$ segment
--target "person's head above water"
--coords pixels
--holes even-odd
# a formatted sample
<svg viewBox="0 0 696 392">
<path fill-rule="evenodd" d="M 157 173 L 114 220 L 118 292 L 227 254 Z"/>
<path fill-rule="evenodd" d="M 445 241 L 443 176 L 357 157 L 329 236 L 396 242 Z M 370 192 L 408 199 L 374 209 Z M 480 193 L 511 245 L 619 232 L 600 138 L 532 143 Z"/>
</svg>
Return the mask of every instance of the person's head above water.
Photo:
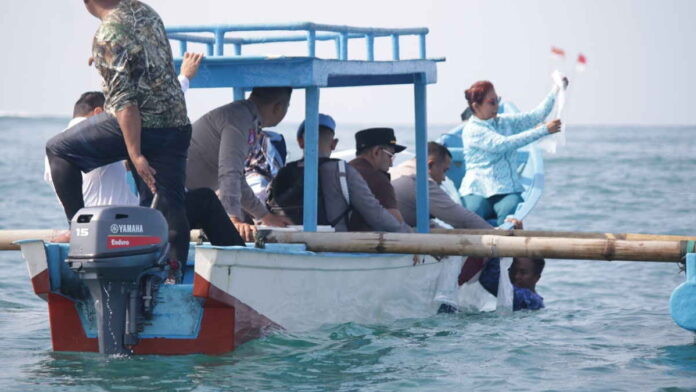
<svg viewBox="0 0 696 392">
<path fill-rule="evenodd" d="M 90 91 L 82 94 L 74 105 L 73 118 L 78 117 L 90 117 L 103 112 L 103 108 L 105 103 L 105 97 L 103 93 L 95 91 Z"/>
<path fill-rule="evenodd" d="M 292 87 L 255 87 L 252 91 L 248 99 L 256 105 L 260 115 L 262 123 L 261 127 L 273 127 L 279 124 L 283 119 L 287 113 L 292 92 Z"/>
<path fill-rule="evenodd" d="M 482 120 L 486 120 L 494 118 L 497 116 L 500 99 L 497 95 L 492 83 L 488 81 L 478 81 L 465 91 L 465 96 L 473 115 Z"/>
<path fill-rule="evenodd" d="M 534 258 L 521 257 L 513 259 L 513 262 L 509 269 L 509 277 L 512 284 L 520 288 L 525 288 L 535 292 L 535 287 L 541 276 L 545 265 L 545 260 L 542 258 Z"/>
</svg>

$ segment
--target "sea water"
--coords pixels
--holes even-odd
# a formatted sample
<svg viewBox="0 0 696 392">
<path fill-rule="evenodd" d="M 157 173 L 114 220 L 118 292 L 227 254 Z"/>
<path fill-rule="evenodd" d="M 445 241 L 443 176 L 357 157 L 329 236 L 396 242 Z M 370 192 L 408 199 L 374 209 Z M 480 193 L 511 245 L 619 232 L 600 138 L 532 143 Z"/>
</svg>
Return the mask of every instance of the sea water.
<svg viewBox="0 0 696 392">
<path fill-rule="evenodd" d="M 495 390 L 672 391 L 696 390 L 696 347 L 693 334 L 674 325 L 668 310 L 669 293 L 685 279 L 677 263 L 610 262 L 574 260 L 548 260 L 537 290 L 545 298 L 546 308 L 538 312 L 445 314 L 422 319 L 407 319 L 384 325 L 339 324 L 303 333 L 277 333 L 245 344 L 227 355 L 107 357 L 91 353 L 52 352 L 46 303 L 34 295 L 20 252 L 0 252 L 0 352 L 2 356 L 0 391 L 69 390 L 88 391 L 150 390 L 155 391 L 431 391 Z M 568 126 L 566 149 L 546 159 L 546 187 L 542 200 L 525 222 L 527 229 L 696 234 L 696 127 Z M 68 119 L 0 118 L 0 229 L 59 228 L 67 225 L 51 188 L 42 181 L 44 142 L 64 127 Z M 353 134 L 362 126 L 339 125 L 340 149 L 353 148 Z M 286 135 L 294 160 L 297 156 L 293 124 L 277 128 Z M 396 127 L 399 141 L 412 147 L 412 128 Z M 430 126 L 431 139 L 447 130 L 448 126 Z"/>
</svg>

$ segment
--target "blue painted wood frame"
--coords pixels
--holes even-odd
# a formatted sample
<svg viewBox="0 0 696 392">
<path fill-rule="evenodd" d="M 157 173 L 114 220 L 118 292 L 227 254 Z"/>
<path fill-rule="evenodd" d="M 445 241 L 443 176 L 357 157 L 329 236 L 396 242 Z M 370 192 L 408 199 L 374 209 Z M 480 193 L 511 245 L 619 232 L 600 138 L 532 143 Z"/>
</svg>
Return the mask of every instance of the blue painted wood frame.
<svg viewBox="0 0 696 392">
<path fill-rule="evenodd" d="M 424 74 L 418 74 L 414 86 L 414 95 L 416 158 L 416 199 L 417 211 L 416 209 L 417 230 L 420 234 L 429 232 L 429 205 L 428 182 L 429 177 L 427 163 L 427 112 L 426 79 Z"/>
<path fill-rule="evenodd" d="M 319 103 L 319 88 L 316 86 L 305 88 L 306 93 L 305 98 L 305 131 L 304 138 L 305 142 L 304 151 L 304 188 L 303 217 L 304 231 L 312 232 L 317 230 L 317 202 L 319 189 L 318 188 L 318 125 Z"/>
<path fill-rule="evenodd" d="M 244 99 L 245 91 L 255 87 L 286 86 L 305 89 L 305 166 L 303 216 L 305 231 L 317 231 L 318 171 L 318 133 L 319 89 L 323 87 L 366 86 L 373 85 L 410 84 L 414 85 L 414 101 L 416 140 L 417 178 L 417 228 L 419 232 L 428 232 L 429 226 L 427 152 L 427 106 L 426 85 L 436 81 L 436 62 L 445 59 L 426 59 L 426 35 L 429 31 L 425 28 L 403 29 L 387 29 L 324 25 L 309 23 L 296 24 L 195 26 L 167 28 L 170 38 L 178 41 L 181 55 L 187 50 L 189 41 L 206 45 L 208 57 L 204 59 L 198 75 L 191 82 L 191 88 L 233 87 L 234 100 Z M 309 57 L 274 57 L 242 55 L 242 45 L 273 42 L 290 42 L 307 40 Z M 402 35 L 417 35 L 419 39 L 419 59 L 400 60 L 400 43 L 398 38 Z M 267 37 L 225 37 L 226 32 L 267 31 L 273 30 L 306 30 L 303 34 Z M 374 61 L 374 41 L 376 37 L 392 37 L 392 61 Z M 348 59 L 348 45 L 351 38 L 366 38 L 367 61 Z M 316 59 L 316 42 L 320 40 L 333 40 L 336 44 L 336 59 Z M 225 55 L 224 44 L 233 44 L 234 56 Z M 175 66 L 180 67 L 182 59 L 175 59 Z"/>
</svg>

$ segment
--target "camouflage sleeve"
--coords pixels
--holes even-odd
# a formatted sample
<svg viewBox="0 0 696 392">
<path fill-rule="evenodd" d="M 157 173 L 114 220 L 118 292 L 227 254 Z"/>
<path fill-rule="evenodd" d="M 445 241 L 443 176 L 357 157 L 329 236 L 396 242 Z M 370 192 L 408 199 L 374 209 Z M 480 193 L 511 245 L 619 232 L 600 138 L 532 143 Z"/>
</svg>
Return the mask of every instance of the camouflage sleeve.
<svg viewBox="0 0 696 392">
<path fill-rule="evenodd" d="M 120 25 L 112 24 L 103 27 L 95 39 L 93 50 L 96 65 L 103 78 L 108 107 L 115 113 L 131 105 L 137 105 L 137 80 L 144 72 L 142 57 L 143 47 Z"/>
</svg>

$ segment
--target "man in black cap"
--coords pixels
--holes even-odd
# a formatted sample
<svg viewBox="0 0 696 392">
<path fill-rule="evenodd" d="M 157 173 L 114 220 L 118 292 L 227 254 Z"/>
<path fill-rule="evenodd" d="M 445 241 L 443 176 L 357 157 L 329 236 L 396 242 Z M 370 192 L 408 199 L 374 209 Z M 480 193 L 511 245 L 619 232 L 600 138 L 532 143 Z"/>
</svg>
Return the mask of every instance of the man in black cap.
<svg viewBox="0 0 696 392">
<path fill-rule="evenodd" d="M 317 224 L 322 225 L 330 225 L 337 231 L 347 231 L 351 215 L 358 214 L 365 216 L 371 231 L 396 232 L 411 232 L 411 228 L 406 224 L 397 220 L 385 209 L 379 203 L 360 174 L 343 160 L 329 158 L 339 141 L 335 137 L 336 123 L 331 116 L 319 113 L 319 138 L 318 142 L 319 162 L 319 191 L 317 203 Z M 280 170 L 271 184 L 270 195 L 268 203 L 272 212 L 279 212 L 292 219 L 294 224 L 303 224 L 304 170 L 304 158 L 294 162 L 291 162 Z M 304 148 L 305 123 L 303 121 L 297 132 L 297 140 L 300 147 Z"/>
<path fill-rule="evenodd" d="M 398 145 L 392 128 L 370 128 L 356 132 L 356 158 L 349 163 L 360 173 L 367 183 L 370 189 L 382 206 L 390 212 L 400 223 L 404 220 L 398 208 L 394 190 L 390 180 L 389 169 L 392 165 L 396 153 L 403 151 L 406 147 Z M 360 213 L 353 213 L 349 225 L 349 231 L 367 231 L 372 230 Z"/>
</svg>

